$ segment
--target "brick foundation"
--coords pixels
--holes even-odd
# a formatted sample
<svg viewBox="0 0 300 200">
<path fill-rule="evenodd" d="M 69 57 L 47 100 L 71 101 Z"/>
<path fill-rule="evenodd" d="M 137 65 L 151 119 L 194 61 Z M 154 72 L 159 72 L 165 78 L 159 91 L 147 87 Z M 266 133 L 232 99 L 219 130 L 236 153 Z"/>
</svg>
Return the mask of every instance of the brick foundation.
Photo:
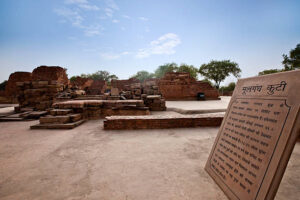
<svg viewBox="0 0 300 200">
<path fill-rule="evenodd" d="M 104 130 L 111 130 L 134 129 L 157 129 L 180 128 L 196 127 L 209 126 L 220 126 L 223 120 L 224 114 L 200 114 L 196 115 L 192 115 L 172 116 L 159 116 L 155 115 L 145 116 L 116 116 L 106 117 L 104 123 Z"/>
</svg>

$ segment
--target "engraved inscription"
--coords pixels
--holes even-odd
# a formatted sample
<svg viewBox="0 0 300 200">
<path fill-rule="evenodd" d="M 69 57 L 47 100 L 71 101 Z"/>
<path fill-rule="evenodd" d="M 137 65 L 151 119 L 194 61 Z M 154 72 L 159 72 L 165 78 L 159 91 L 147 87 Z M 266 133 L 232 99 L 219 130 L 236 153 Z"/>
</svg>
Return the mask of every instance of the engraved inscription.
<svg viewBox="0 0 300 200">
<path fill-rule="evenodd" d="M 211 168 L 217 175 L 230 189 L 234 194 L 240 197 L 247 197 L 250 199 L 255 199 L 269 163 L 272 157 L 275 146 L 278 140 L 288 114 L 289 108 L 285 103 L 285 100 L 275 99 L 277 100 L 251 99 L 241 98 L 235 100 L 232 104 L 226 120 L 211 157 L 210 164 Z"/>
</svg>

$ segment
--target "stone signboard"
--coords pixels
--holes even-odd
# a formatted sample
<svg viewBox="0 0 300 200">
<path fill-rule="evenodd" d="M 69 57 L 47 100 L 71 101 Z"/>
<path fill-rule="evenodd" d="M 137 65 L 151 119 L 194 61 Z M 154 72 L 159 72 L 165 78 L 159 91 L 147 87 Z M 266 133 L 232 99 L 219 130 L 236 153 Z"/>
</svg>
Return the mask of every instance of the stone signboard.
<svg viewBox="0 0 300 200">
<path fill-rule="evenodd" d="M 230 199 L 272 199 L 274 198 L 300 131 L 300 114 L 299 110 L 300 102 L 300 70 L 244 79 L 239 80 L 234 92 L 218 134 L 206 164 L 205 169 Z"/>
</svg>

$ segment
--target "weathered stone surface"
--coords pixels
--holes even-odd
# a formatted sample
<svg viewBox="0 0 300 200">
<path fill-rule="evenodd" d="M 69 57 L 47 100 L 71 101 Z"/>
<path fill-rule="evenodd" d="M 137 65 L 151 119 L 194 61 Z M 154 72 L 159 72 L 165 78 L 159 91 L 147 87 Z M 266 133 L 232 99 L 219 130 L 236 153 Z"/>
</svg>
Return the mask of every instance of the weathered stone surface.
<svg viewBox="0 0 300 200">
<path fill-rule="evenodd" d="M 41 117 L 39 120 L 40 124 L 60 124 L 69 123 L 70 121 L 70 117 L 69 115 L 61 116 L 54 116 L 48 115 L 44 117 Z"/>
<path fill-rule="evenodd" d="M 38 124 L 30 126 L 31 129 L 72 129 L 80 125 L 86 121 L 84 120 L 80 120 L 78 121 L 69 123 L 61 124 Z"/>
<path fill-rule="evenodd" d="M 300 104 L 300 70 L 250 78 L 239 80 L 232 97 L 221 127 L 208 159 L 205 169 L 230 199 L 272 199 L 274 198 L 289 159 L 291 153 L 298 137 L 300 129 L 300 114 L 299 110 Z"/>
<path fill-rule="evenodd" d="M 51 111 L 50 109 L 50 114 L 54 116 L 59 115 L 66 115 L 72 112 L 72 110 L 70 109 L 52 109 Z"/>
<path fill-rule="evenodd" d="M 221 124 L 224 114 L 202 114 L 200 115 L 189 115 L 173 116 L 159 115 L 137 116 L 128 116 L 124 117 L 120 116 L 116 116 L 106 117 L 106 120 L 104 122 L 104 129 L 107 130 L 135 129 L 155 129 L 178 128 L 186 128 L 190 127 L 209 126 L 218 126 Z"/>
<path fill-rule="evenodd" d="M 110 91 L 111 96 L 118 96 L 119 94 L 119 89 L 117 88 L 111 88 L 111 93 Z"/>
<path fill-rule="evenodd" d="M 166 100 L 196 100 L 197 98 L 197 94 L 200 93 L 204 93 L 207 100 L 218 99 L 219 99 L 219 95 L 217 90 L 208 83 L 207 82 L 197 81 L 193 78 L 191 77 L 189 73 L 177 72 L 169 72 L 171 73 L 166 73 L 164 77 L 163 78 L 159 80 L 159 90 L 163 96 Z"/>
</svg>

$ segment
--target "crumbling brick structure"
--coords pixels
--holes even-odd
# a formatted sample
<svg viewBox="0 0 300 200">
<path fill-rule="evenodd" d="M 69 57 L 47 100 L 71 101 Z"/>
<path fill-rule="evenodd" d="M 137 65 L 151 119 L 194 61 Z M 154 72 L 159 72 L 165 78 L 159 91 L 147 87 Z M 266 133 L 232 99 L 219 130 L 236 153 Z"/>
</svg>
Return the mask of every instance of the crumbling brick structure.
<svg viewBox="0 0 300 200">
<path fill-rule="evenodd" d="M 5 88 L 5 96 L 9 97 L 16 98 L 18 94 L 17 89 L 17 82 L 28 82 L 32 81 L 32 73 L 28 72 L 15 72 L 10 75 Z"/>
<path fill-rule="evenodd" d="M 113 79 L 111 82 L 111 86 L 114 88 L 118 88 L 120 92 L 121 91 L 125 91 L 130 89 L 130 85 L 136 83 L 140 83 L 140 81 L 134 78 L 129 78 L 131 79 L 123 80 L 117 80 Z"/>
<path fill-rule="evenodd" d="M 87 95 L 99 95 L 104 93 L 107 88 L 107 84 L 106 81 L 102 80 L 93 80 L 88 78 L 84 78 L 77 76 L 75 80 L 72 80 L 71 85 L 72 88 L 76 88 L 85 91 Z"/>
<path fill-rule="evenodd" d="M 106 81 L 102 80 L 93 80 L 91 84 L 86 90 L 86 94 L 91 95 L 99 95 L 104 93 L 107 88 L 107 84 Z"/>
<path fill-rule="evenodd" d="M 66 69 L 58 66 L 41 66 L 36 68 L 35 68 L 32 73 L 32 80 L 35 81 L 54 81 L 54 80 L 58 83 L 60 83 L 64 85 L 67 85 L 69 81 L 66 73 Z"/>
<path fill-rule="evenodd" d="M 181 72 L 170 72 L 165 74 L 163 78 L 159 80 L 158 84 L 159 86 L 159 90 L 164 98 L 167 100 L 196 100 L 197 98 L 198 93 L 204 93 L 206 101 L 207 100 L 215 100 L 219 99 L 219 94 L 217 90 L 208 83 L 206 82 L 201 81 L 197 81 L 193 78 L 191 77 L 189 73 Z"/>
<path fill-rule="evenodd" d="M 31 81 L 20 81 L 16 82 L 18 99 L 20 107 L 31 107 L 37 110 L 45 110 L 50 107 L 54 103 L 56 96 L 66 88 L 68 84 L 68 78 L 65 69 L 57 66 L 51 67 L 46 66 L 42 66 L 34 69 L 31 75 L 32 75 Z"/>
</svg>

